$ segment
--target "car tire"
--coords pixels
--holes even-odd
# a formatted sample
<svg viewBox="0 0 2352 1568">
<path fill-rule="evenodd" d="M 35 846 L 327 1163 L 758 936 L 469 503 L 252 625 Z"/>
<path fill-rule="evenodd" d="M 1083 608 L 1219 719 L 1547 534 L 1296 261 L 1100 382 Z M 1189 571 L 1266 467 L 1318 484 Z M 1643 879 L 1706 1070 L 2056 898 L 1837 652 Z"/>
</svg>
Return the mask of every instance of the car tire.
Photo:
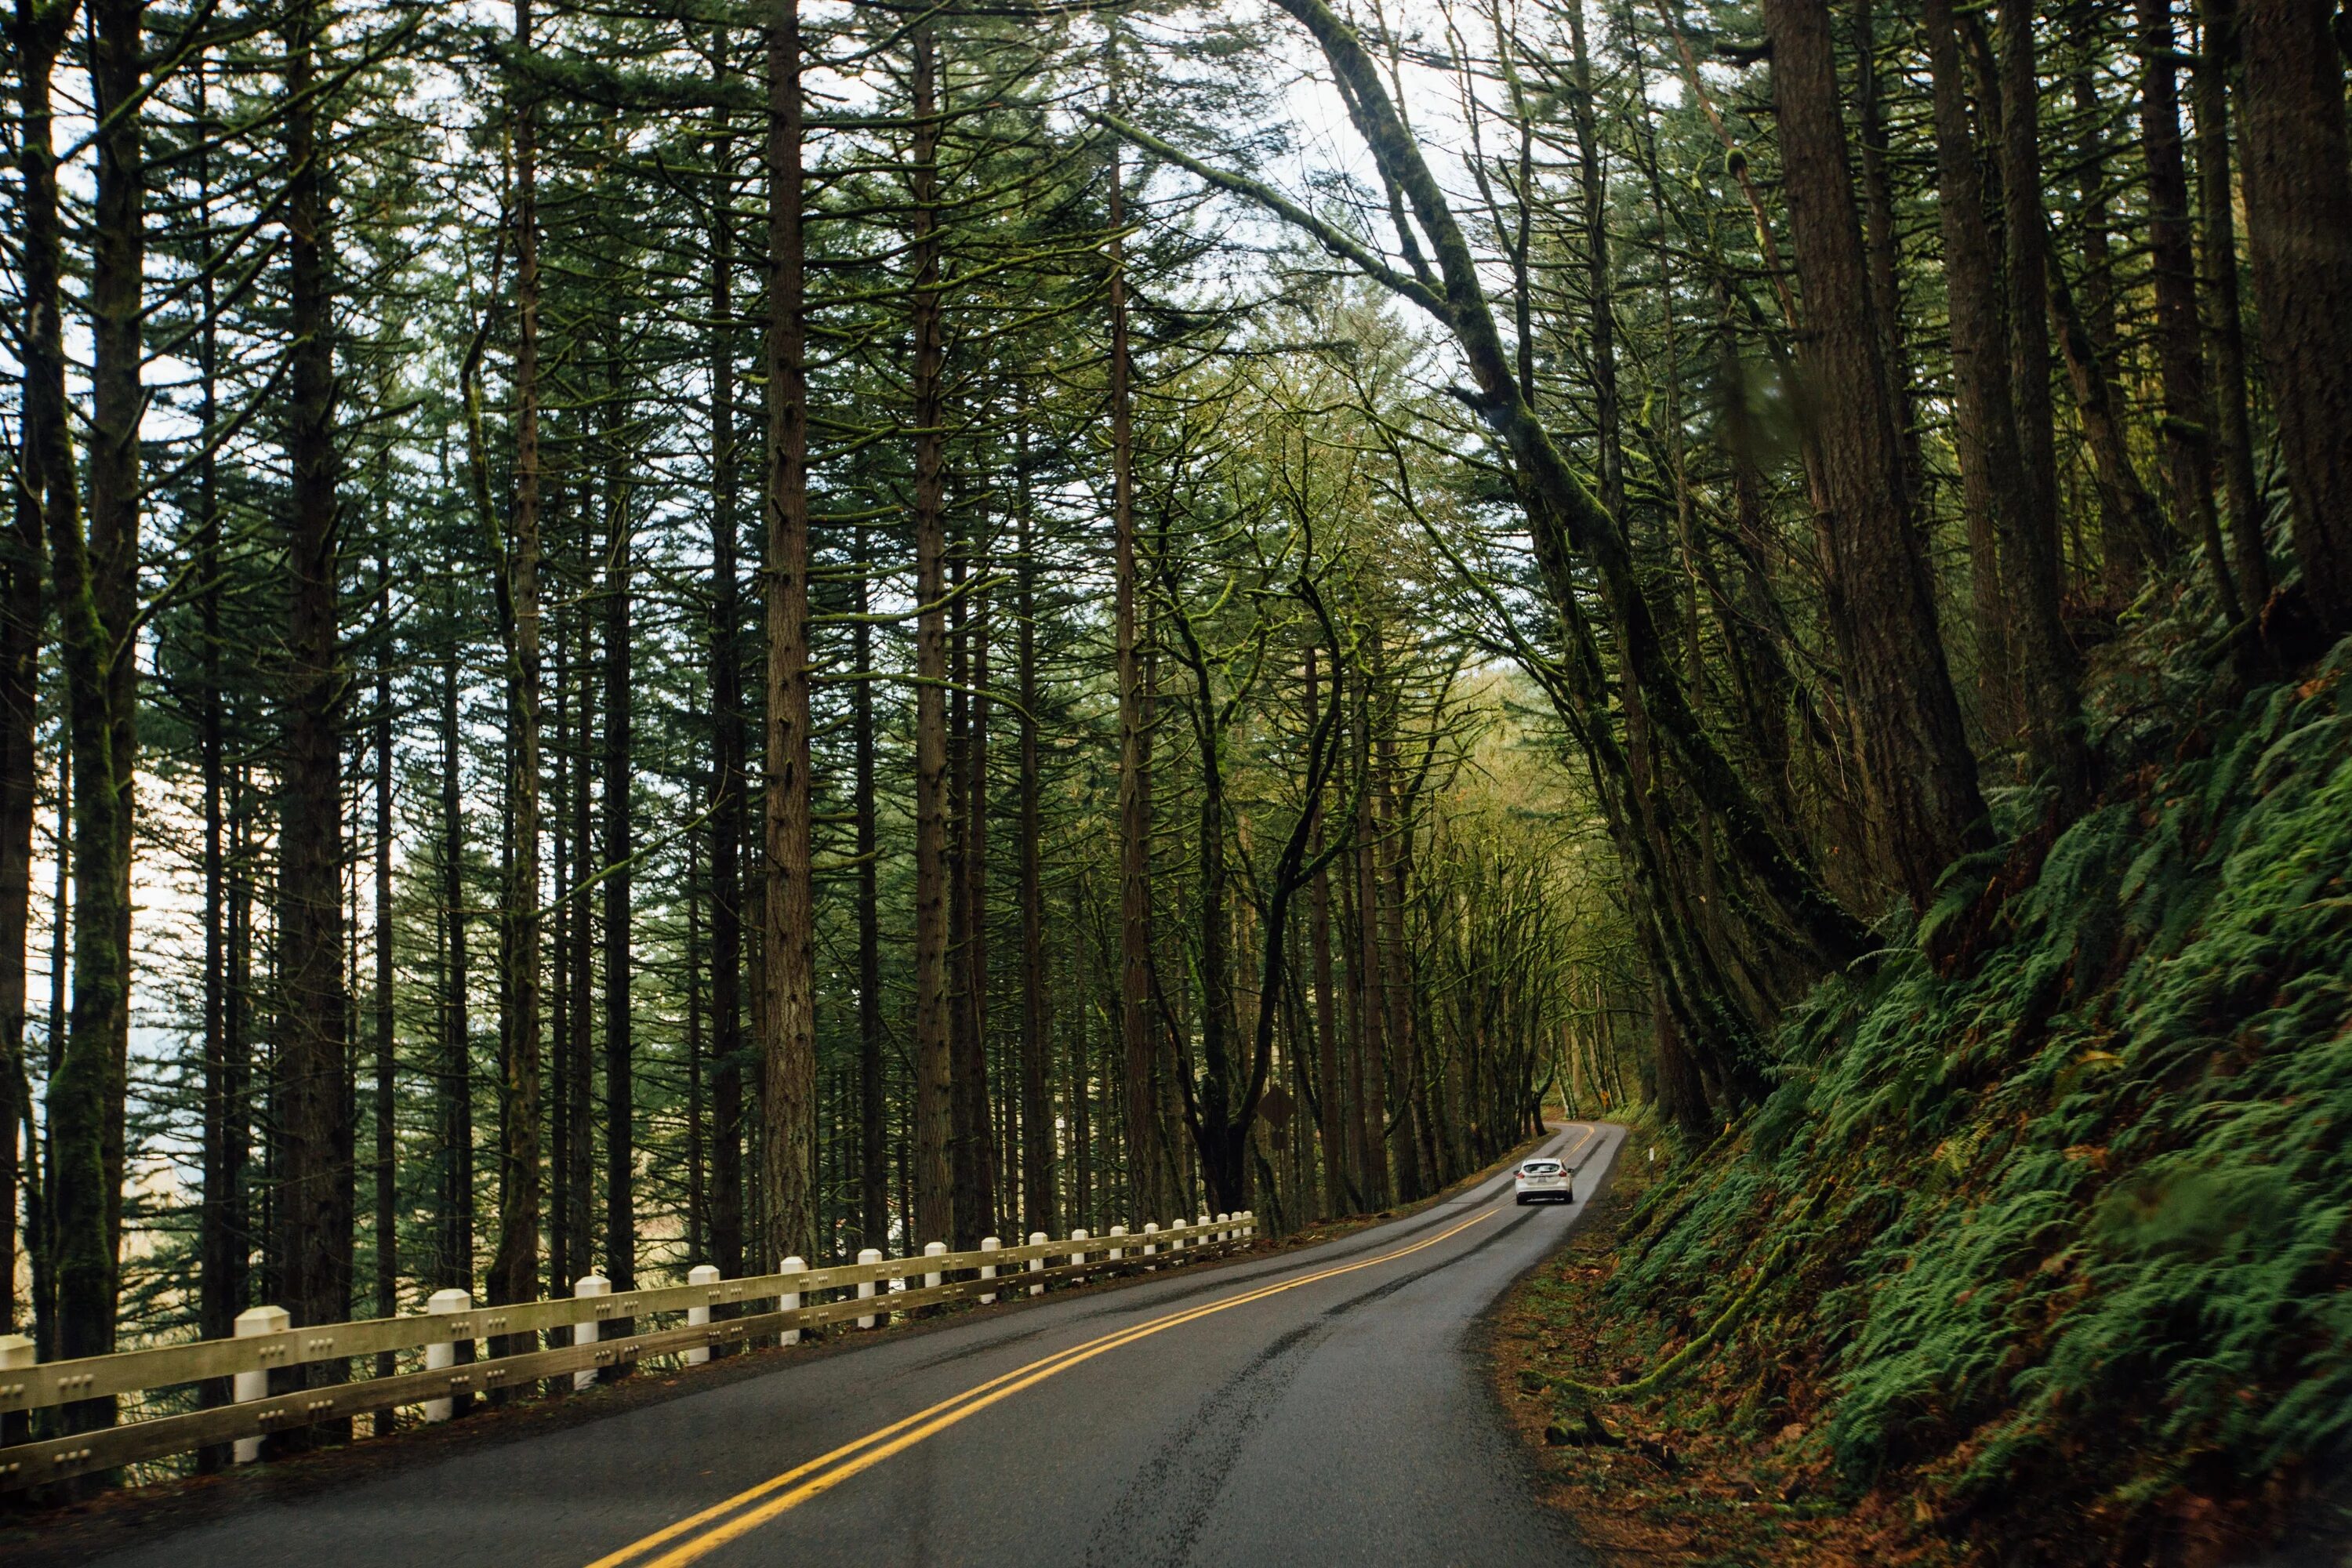
<svg viewBox="0 0 2352 1568">
<path fill-rule="evenodd" d="M 1526 1194 L 1518 1194 L 1515 1200 L 1519 1206 L 1527 1206 L 1531 1201 Z"/>
</svg>

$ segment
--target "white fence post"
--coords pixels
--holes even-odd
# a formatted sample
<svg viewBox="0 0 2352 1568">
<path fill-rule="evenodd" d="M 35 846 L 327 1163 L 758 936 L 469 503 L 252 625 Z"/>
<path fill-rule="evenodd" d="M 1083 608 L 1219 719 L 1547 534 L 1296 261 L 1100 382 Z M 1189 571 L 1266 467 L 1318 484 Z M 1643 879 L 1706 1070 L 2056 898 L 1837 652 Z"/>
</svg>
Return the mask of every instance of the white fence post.
<svg viewBox="0 0 2352 1568">
<path fill-rule="evenodd" d="M 1038 1247 L 1046 1244 L 1049 1238 L 1045 1232 L 1035 1232 L 1029 1235 L 1028 1240 L 1031 1247 Z M 1042 1273 L 1045 1266 L 1044 1259 L 1040 1258 L 1029 1260 L 1028 1268 L 1031 1273 Z M 1034 1297 L 1044 1293 L 1045 1286 L 1041 1283 L 1031 1285 L 1028 1292 Z"/>
<path fill-rule="evenodd" d="M 1000 1238 L 991 1236 L 982 1238 L 979 1249 L 985 1253 L 991 1253 L 1002 1250 Z M 992 1263 L 981 1265 L 980 1277 L 984 1280 L 993 1280 L 997 1276 L 997 1266 Z M 982 1305 L 993 1304 L 997 1299 L 995 1291 L 982 1293 L 978 1299 Z"/>
<path fill-rule="evenodd" d="M 1109 1236 L 1114 1238 L 1126 1237 L 1129 1228 L 1123 1224 L 1116 1224 L 1110 1227 Z M 1117 1261 L 1123 1258 L 1125 1250 L 1122 1247 L 1114 1246 L 1109 1250 L 1108 1256 L 1110 1260 Z"/>
<path fill-rule="evenodd" d="M 781 1293 L 779 1300 L 779 1310 L 790 1311 L 798 1310 L 802 1304 L 802 1293 L 797 1290 Z M 789 1256 L 781 1262 L 780 1273 L 793 1274 L 805 1272 L 807 1267 L 804 1259 L 797 1256 Z M 782 1344 L 788 1346 L 799 1344 L 803 1331 L 795 1327 L 784 1329 L 780 1336 Z"/>
<path fill-rule="evenodd" d="M 286 1309 L 272 1304 L 246 1309 L 235 1318 L 233 1331 L 236 1338 L 257 1337 L 284 1332 L 290 1327 L 290 1315 Z M 269 1374 L 266 1369 L 236 1373 L 232 1384 L 235 1403 L 248 1403 L 268 1397 Z M 234 1461 L 242 1465 L 258 1460 L 263 1440 L 257 1437 L 238 1438 L 234 1445 Z"/>
<path fill-rule="evenodd" d="M 463 1289 L 446 1289 L 434 1292 L 428 1299 L 425 1310 L 433 1316 L 453 1315 L 468 1311 L 471 1306 L 470 1293 Z M 450 1369 L 457 1364 L 457 1343 L 453 1341 L 443 1341 L 425 1346 L 425 1368 L 429 1371 Z M 451 1420 L 455 1406 L 454 1398 L 446 1396 L 424 1402 L 424 1419 L 431 1425 Z"/>
<path fill-rule="evenodd" d="M 1070 1239 L 1075 1245 L 1068 1259 L 1073 1266 L 1082 1266 L 1086 1259 L 1087 1250 L 1083 1244 L 1090 1238 L 1090 1232 L 1084 1228 L 1074 1228 L 1070 1234 Z M 1082 1282 L 1084 1276 L 1076 1276 L 1072 1283 Z"/>
<path fill-rule="evenodd" d="M 947 1249 L 945 1242 L 935 1241 L 925 1244 L 923 1252 L 926 1258 L 943 1256 Z M 925 1289 L 937 1288 L 942 1283 L 943 1274 L 937 1270 L 927 1270 L 923 1277 Z"/>
<path fill-rule="evenodd" d="M 721 1277 L 718 1267 L 707 1264 L 695 1266 L 688 1270 L 687 1278 L 689 1286 L 709 1286 L 717 1284 Z M 688 1308 L 688 1322 L 689 1326 L 708 1326 L 711 1320 L 710 1307 L 707 1304 Z M 688 1349 L 684 1358 L 686 1363 L 691 1365 L 706 1364 L 710 1359 L 710 1348 L 706 1344 Z"/>
<path fill-rule="evenodd" d="M 1142 1249 L 1143 1257 L 1153 1257 L 1158 1251 L 1158 1243 L 1151 1238 L 1158 1235 L 1160 1227 L 1157 1222 L 1148 1222 L 1142 1226 L 1146 1239 Z"/>
<path fill-rule="evenodd" d="M 609 1296 L 612 1290 L 611 1280 L 600 1274 L 593 1272 L 575 1280 L 574 1300 L 586 1300 Z M 599 1337 L 599 1324 L 594 1319 L 590 1319 L 574 1323 L 572 1339 L 573 1346 L 595 1342 Z M 598 1373 L 593 1367 L 574 1372 L 572 1387 L 576 1393 L 594 1385 Z"/>
<path fill-rule="evenodd" d="M 877 1264 L 882 1261 L 882 1253 L 877 1248 L 861 1249 L 857 1256 L 857 1261 L 860 1266 Z M 859 1282 L 856 1288 L 857 1298 L 869 1300 L 877 1295 L 877 1282 L 869 1279 Z M 877 1318 L 874 1315 L 860 1315 L 857 1321 L 857 1327 L 862 1330 L 869 1330 L 876 1327 Z"/>
<path fill-rule="evenodd" d="M 1181 1251 L 1184 1249 L 1187 1238 L 1181 1234 L 1188 1228 L 1188 1221 L 1181 1217 L 1171 1221 L 1171 1230 L 1177 1233 L 1171 1244 L 1171 1251 Z"/>
</svg>

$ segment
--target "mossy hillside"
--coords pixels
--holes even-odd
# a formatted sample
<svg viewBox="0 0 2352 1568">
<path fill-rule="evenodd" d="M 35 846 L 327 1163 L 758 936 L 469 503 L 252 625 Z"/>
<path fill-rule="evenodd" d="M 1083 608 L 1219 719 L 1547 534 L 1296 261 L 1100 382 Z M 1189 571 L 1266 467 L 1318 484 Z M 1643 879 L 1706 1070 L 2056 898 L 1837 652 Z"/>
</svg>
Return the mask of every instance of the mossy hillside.
<svg viewBox="0 0 2352 1568">
<path fill-rule="evenodd" d="M 2350 643 L 2303 680 L 2252 691 L 2053 840 L 2031 836 L 1954 871 L 1941 903 L 1863 979 L 1825 984 L 1783 1028 L 1781 1082 L 1758 1114 L 1653 1191 L 1609 1289 L 1619 1311 L 1654 1325 L 1662 1358 L 1712 1322 L 1765 1271 L 1770 1276 L 1679 1404 L 1700 1398 L 1759 1438 L 1801 1417 L 1822 1473 L 1846 1496 L 1916 1489 L 1920 1529 L 2027 1549 L 2038 1560 L 2126 1558 L 2188 1537 L 2242 1545 L 2277 1527 L 2305 1487 L 2339 1470 L 2352 1452 L 2352 782 Z"/>
</svg>

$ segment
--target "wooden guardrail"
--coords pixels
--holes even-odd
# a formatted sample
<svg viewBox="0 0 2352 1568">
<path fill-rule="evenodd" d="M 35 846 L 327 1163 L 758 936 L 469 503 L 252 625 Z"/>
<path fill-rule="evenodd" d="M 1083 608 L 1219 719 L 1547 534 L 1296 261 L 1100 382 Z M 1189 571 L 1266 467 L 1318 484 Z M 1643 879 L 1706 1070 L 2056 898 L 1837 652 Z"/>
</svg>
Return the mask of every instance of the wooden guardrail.
<svg viewBox="0 0 2352 1568">
<path fill-rule="evenodd" d="M 1026 1245 L 1004 1248 L 992 1237 L 976 1251 L 951 1253 L 934 1242 L 919 1256 L 887 1259 L 870 1248 L 853 1264 L 810 1269 L 790 1258 L 779 1272 L 729 1280 L 699 1265 L 685 1285 L 612 1292 L 609 1282 L 593 1274 L 577 1281 L 574 1297 L 476 1309 L 463 1290 L 436 1292 L 425 1314 L 293 1328 L 281 1307 L 255 1307 L 238 1317 L 236 1336 L 47 1363 L 33 1362 L 31 1342 L 20 1335 L 0 1336 L 0 1415 L 51 1410 L 98 1398 L 152 1392 L 218 1378 L 233 1379 L 234 1404 L 132 1421 L 0 1447 L 0 1491 L 14 1490 L 230 1442 L 240 1463 L 259 1458 L 262 1437 L 314 1423 L 421 1404 L 428 1421 L 447 1419 L 459 1400 L 571 1374 L 576 1387 L 646 1356 L 681 1353 L 689 1363 L 707 1361 L 714 1349 L 772 1336 L 793 1343 L 803 1331 L 854 1321 L 862 1329 L 925 1307 L 1045 1289 L 1087 1278 L 1188 1264 L 1246 1247 L 1257 1232 L 1249 1211 L 1092 1235 L 1080 1229 L 1059 1240 L 1034 1232 Z M 425 1370 L 287 1388 L 288 1369 L 422 1349 Z M 458 1352 L 477 1342 L 539 1335 L 570 1327 L 573 1343 L 472 1361 Z M 683 1311 L 687 1323 L 605 1340 L 603 1325 Z"/>
</svg>

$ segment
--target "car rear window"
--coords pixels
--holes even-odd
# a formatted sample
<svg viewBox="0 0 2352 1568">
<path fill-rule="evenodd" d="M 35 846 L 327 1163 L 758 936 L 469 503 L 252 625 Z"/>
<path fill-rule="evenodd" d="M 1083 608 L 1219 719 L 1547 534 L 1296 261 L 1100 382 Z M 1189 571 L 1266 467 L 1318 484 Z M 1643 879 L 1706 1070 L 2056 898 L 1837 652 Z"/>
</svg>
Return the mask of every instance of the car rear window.
<svg viewBox="0 0 2352 1568">
<path fill-rule="evenodd" d="M 1537 1162 L 1528 1163 L 1523 1166 L 1524 1172 L 1528 1174 L 1544 1175 L 1557 1174 L 1560 1169 L 1559 1163 L 1551 1162 Z"/>
</svg>

